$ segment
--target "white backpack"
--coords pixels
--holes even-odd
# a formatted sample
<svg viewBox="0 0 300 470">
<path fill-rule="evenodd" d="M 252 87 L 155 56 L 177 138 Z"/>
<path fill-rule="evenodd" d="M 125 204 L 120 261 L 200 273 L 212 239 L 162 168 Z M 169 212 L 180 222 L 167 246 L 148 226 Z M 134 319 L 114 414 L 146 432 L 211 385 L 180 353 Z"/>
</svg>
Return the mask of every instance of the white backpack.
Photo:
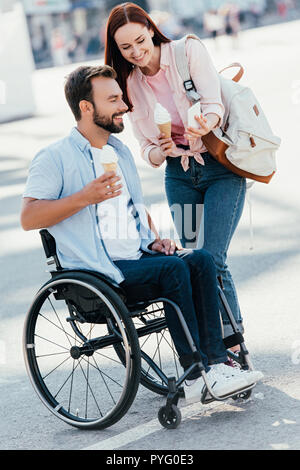
<svg viewBox="0 0 300 470">
<path fill-rule="evenodd" d="M 241 85 L 237 82 L 243 74 L 243 70 L 240 64 L 233 64 L 227 68 L 238 65 L 241 71 L 231 80 L 219 75 L 221 87 L 222 100 L 225 110 L 222 126 L 211 131 L 209 138 L 213 137 L 214 142 L 220 143 L 223 154 L 222 159 L 215 155 L 212 155 L 233 171 L 248 178 L 263 182 L 268 183 L 276 170 L 275 152 L 279 149 L 281 139 L 274 135 L 263 111 L 259 103 L 250 88 Z M 188 35 L 175 42 L 175 54 L 178 71 L 182 78 L 188 99 L 193 103 L 201 101 L 201 97 L 195 88 L 189 70 L 185 47 L 186 38 L 191 37 L 200 41 L 196 35 Z M 209 152 L 208 146 L 202 138 Z"/>
</svg>

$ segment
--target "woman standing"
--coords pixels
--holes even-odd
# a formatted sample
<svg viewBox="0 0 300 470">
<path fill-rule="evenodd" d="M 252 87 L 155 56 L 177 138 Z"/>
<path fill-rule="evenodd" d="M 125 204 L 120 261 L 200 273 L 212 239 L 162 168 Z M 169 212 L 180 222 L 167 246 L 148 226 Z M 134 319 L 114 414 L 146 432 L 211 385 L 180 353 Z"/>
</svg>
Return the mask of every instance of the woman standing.
<svg viewBox="0 0 300 470">
<path fill-rule="evenodd" d="M 246 187 L 245 179 L 240 177 L 226 169 L 209 155 L 200 137 L 221 124 L 224 112 L 218 75 L 202 42 L 191 37 L 186 40 L 186 53 L 188 58 L 190 73 L 201 99 L 202 114 L 196 117 L 198 128 L 187 127 L 189 103 L 185 93 L 184 87 L 176 66 L 174 47 L 175 43 L 162 34 L 146 12 L 133 3 L 125 3 L 115 7 L 108 18 L 105 57 L 105 62 L 116 70 L 119 84 L 123 92 L 123 98 L 129 108 L 129 115 L 135 135 L 140 143 L 142 156 L 154 169 L 166 161 L 165 186 L 168 203 L 183 247 L 196 241 L 195 232 L 198 212 L 204 203 L 204 248 L 213 255 L 218 272 L 222 276 L 226 297 L 242 332 L 242 320 L 234 284 L 226 263 L 227 251 L 243 210 Z M 157 102 L 167 109 L 172 119 L 171 138 L 167 138 L 159 132 L 154 120 L 154 110 Z M 225 338 L 233 334 L 226 315 L 222 313 Z M 185 216 L 192 210 L 192 228 L 185 225 Z"/>
</svg>

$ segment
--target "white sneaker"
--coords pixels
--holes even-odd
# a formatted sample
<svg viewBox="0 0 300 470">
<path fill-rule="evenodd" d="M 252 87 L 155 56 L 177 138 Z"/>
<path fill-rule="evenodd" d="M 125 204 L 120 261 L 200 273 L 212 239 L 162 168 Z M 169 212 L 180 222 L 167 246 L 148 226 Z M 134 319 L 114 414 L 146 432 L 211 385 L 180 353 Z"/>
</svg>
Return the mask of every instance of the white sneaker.
<svg viewBox="0 0 300 470">
<path fill-rule="evenodd" d="M 247 387 L 248 383 L 244 380 L 242 376 L 225 375 L 224 373 L 219 373 L 215 365 L 206 373 L 206 378 L 208 383 L 215 395 L 221 397 L 241 390 Z M 204 390 L 205 384 L 203 377 L 199 377 L 199 378 L 192 381 L 185 380 L 184 388 L 186 403 L 190 404 L 201 400 L 201 397 Z"/>
<path fill-rule="evenodd" d="M 207 374 L 206 374 L 208 382 L 212 390 L 217 397 L 222 397 L 243 389 L 247 387 L 248 384 L 241 374 L 225 374 L 224 372 L 220 372 L 218 367 L 213 366 Z"/>
<path fill-rule="evenodd" d="M 264 376 L 262 372 L 261 371 L 251 370 L 246 370 L 229 366 L 224 364 L 218 364 L 213 366 L 218 372 L 226 377 L 241 377 L 246 381 L 247 385 L 248 386 L 253 384 L 257 382 L 263 378 Z"/>
<path fill-rule="evenodd" d="M 202 390 L 204 383 L 202 377 L 192 380 L 185 380 L 184 387 L 185 399 L 187 404 L 189 404 L 200 401 L 201 399 Z"/>
</svg>

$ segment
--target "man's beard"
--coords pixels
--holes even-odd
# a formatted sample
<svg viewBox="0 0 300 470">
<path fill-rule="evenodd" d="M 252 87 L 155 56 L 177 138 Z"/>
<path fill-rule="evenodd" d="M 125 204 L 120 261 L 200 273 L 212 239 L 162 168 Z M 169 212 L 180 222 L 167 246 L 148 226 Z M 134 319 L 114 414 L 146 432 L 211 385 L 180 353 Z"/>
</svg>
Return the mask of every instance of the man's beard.
<svg viewBox="0 0 300 470">
<path fill-rule="evenodd" d="M 94 124 L 98 126 L 111 133 L 119 133 L 123 131 L 124 129 L 124 123 L 122 122 L 118 124 L 115 124 L 113 120 L 115 116 L 116 117 L 122 116 L 125 113 L 116 113 L 111 116 L 111 118 L 105 116 L 101 116 L 95 109 L 94 111 L 93 120 Z"/>
</svg>

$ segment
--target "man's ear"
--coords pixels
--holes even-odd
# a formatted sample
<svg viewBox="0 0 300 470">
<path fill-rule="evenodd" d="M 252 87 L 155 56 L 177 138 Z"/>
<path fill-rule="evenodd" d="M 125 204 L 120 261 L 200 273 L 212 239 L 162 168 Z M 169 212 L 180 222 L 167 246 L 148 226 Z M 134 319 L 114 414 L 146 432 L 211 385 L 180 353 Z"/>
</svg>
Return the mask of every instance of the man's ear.
<svg viewBox="0 0 300 470">
<path fill-rule="evenodd" d="M 81 100 L 79 103 L 79 107 L 82 114 L 91 113 L 93 112 L 93 104 L 90 102 L 86 100 Z"/>
</svg>

